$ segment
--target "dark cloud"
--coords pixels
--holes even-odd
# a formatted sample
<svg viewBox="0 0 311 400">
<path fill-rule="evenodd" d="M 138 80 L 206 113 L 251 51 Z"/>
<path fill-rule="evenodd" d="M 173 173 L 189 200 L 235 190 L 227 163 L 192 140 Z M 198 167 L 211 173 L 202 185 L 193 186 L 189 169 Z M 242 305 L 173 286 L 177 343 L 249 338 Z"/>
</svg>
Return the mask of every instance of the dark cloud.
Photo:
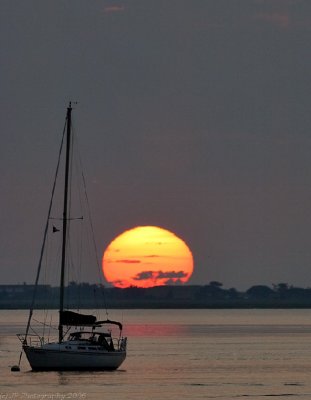
<svg viewBox="0 0 311 400">
<path fill-rule="evenodd" d="M 125 6 L 123 5 L 108 5 L 104 7 L 104 12 L 109 14 L 110 13 L 117 13 L 125 11 Z"/>
<path fill-rule="evenodd" d="M 277 27 L 284 28 L 289 28 L 291 20 L 290 19 L 290 15 L 287 13 L 258 13 L 255 18 L 270 24 L 276 25 Z"/>
<path fill-rule="evenodd" d="M 141 263 L 141 260 L 125 259 L 120 259 L 122 260 L 117 260 L 114 262 L 119 263 L 124 263 L 133 264 L 137 264 Z"/>
<path fill-rule="evenodd" d="M 152 271 L 144 271 L 139 273 L 134 277 L 133 278 L 133 279 L 138 281 L 142 280 L 151 279 L 155 279 L 155 275 L 153 274 L 156 274 Z"/>
<path fill-rule="evenodd" d="M 188 274 L 182 271 L 175 272 L 175 271 L 164 272 L 162 271 L 158 271 L 157 274 L 157 279 L 161 279 L 165 278 L 174 279 L 172 278 L 176 279 L 179 278 L 186 277 Z"/>
<path fill-rule="evenodd" d="M 184 273 L 183 271 L 174 272 L 176 271 L 170 271 L 166 272 L 160 271 L 145 271 L 138 273 L 133 279 L 138 281 L 141 280 L 151 279 L 155 281 L 165 279 L 167 278 L 168 280 L 173 281 L 180 280 L 180 278 L 186 277 L 188 273 Z"/>
</svg>

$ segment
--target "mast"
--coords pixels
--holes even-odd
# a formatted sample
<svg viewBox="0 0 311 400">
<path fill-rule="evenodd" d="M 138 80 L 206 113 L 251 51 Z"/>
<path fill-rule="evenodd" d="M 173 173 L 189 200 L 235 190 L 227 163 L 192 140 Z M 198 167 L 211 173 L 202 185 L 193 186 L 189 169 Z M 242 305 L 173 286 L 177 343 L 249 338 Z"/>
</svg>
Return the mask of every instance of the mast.
<svg viewBox="0 0 311 400">
<path fill-rule="evenodd" d="M 59 318 L 59 343 L 61 343 L 63 336 L 63 326 L 61 323 L 61 315 L 64 309 L 64 279 L 65 275 L 66 253 L 67 229 L 67 223 L 68 219 L 67 215 L 68 211 L 68 191 L 70 160 L 71 129 L 71 117 L 72 107 L 70 101 L 67 110 L 66 121 L 67 119 L 66 128 L 67 126 L 66 135 L 66 149 L 65 172 L 64 200 L 63 207 L 63 217 L 62 240 L 62 251 L 61 266 L 60 289 L 60 295 Z"/>
</svg>

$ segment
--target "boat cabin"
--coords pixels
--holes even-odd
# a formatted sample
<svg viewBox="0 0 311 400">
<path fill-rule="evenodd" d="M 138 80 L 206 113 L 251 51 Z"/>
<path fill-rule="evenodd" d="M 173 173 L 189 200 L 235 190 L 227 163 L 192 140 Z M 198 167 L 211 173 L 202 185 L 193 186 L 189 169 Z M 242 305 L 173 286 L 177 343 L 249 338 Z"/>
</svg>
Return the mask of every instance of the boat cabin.
<svg viewBox="0 0 311 400">
<path fill-rule="evenodd" d="M 104 332 L 84 331 L 76 331 L 69 334 L 69 339 L 67 339 L 71 342 L 78 342 L 78 344 L 82 344 L 81 343 L 94 346 L 103 346 L 105 349 L 110 350 L 114 350 L 113 340 L 112 339 L 111 332 Z"/>
</svg>

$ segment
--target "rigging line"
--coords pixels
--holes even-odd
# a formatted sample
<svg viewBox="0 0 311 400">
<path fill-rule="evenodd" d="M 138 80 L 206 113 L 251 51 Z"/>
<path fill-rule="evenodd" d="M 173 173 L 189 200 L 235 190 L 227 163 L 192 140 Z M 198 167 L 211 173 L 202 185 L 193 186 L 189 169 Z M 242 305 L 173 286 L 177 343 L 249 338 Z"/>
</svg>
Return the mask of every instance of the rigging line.
<svg viewBox="0 0 311 400">
<path fill-rule="evenodd" d="M 41 248 L 36 277 L 34 290 L 32 298 L 27 325 L 26 329 L 25 338 L 25 342 L 26 342 L 29 331 L 31 319 L 32 318 L 35 301 L 38 283 L 40 275 L 43 256 L 44 254 L 45 245 L 48 232 L 49 222 L 54 196 L 58 174 L 60 164 L 61 156 L 64 140 L 66 127 L 67 123 L 67 119 L 66 119 L 62 135 L 62 138 L 58 156 L 58 159 L 54 179 L 53 185 L 48 212 L 44 233 L 43 240 Z"/>
<path fill-rule="evenodd" d="M 74 125 L 72 125 L 73 148 L 75 148 L 74 157 L 72 161 L 73 166 L 71 167 L 75 169 L 75 174 L 76 182 L 75 180 L 76 188 L 76 195 L 78 199 L 77 206 L 79 205 L 79 212 L 81 212 L 82 216 L 80 219 L 83 220 L 84 210 L 81 193 L 81 183 L 80 172 L 81 166 L 79 163 L 79 157 L 77 157 L 78 149 L 78 140 L 75 129 Z M 77 281 L 81 283 L 82 281 L 82 267 L 83 259 L 84 245 L 83 224 L 81 223 L 76 227 L 79 228 L 79 233 L 77 236 L 77 244 L 79 242 L 76 253 L 77 257 L 77 261 L 75 267 L 76 267 Z M 79 305 L 82 304 L 79 298 Z"/>
<path fill-rule="evenodd" d="M 93 221 L 91 213 L 89 198 L 87 192 L 86 187 L 86 183 L 83 171 L 83 168 L 81 168 L 82 175 L 82 179 L 86 204 L 86 205 L 88 216 L 90 223 L 92 236 L 92 240 L 95 252 L 96 261 L 98 273 L 101 279 L 101 276 L 102 278 L 100 271 L 99 263 L 97 246 L 96 244 L 94 230 Z M 105 287 L 102 292 L 103 293 L 104 303 L 107 319 L 108 317 L 107 299 L 106 298 Z M 82 167 L 81 158 L 80 160 L 81 165 Z"/>
<path fill-rule="evenodd" d="M 83 168 L 82 171 L 82 178 L 84 189 L 86 201 L 88 215 L 90 223 L 92 236 L 92 239 L 95 252 L 97 266 L 99 274 L 101 277 L 100 271 L 98 255 L 97 247 L 96 243 L 95 238 L 93 223 L 90 210 L 90 206 L 87 192 L 86 187 L 86 183 L 83 171 Z M 103 289 L 102 294 L 103 292 L 104 304 L 106 313 L 107 319 L 108 317 L 108 313 L 106 297 L 105 293 L 105 289 Z"/>
<path fill-rule="evenodd" d="M 72 239 L 73 237 L 70 230 L 71 223 L 68 224 L 67 239 L 67 245 L 68 255 L 66 265 L 66 273 L 67 289 L 65 293 L 66 295 L 66 300 L 67 308 L 69 308 L 72 298 L 70 290 L 68 290 L 68 285 L 71 279 L 74 281 L 74 276 L 75 274 L 76 264 L 80 258 L 77 255 L 76 247 L 73 244 Z M 67 220 L 70 221 L 79 219 L 83 219 L 83 217 L 75 218 L 71 218 L 72 210 L 72 200 L 74 196 L 73 193 L 73 184 L 77 184 L 74 182 L 75 176 L 75 154 L 74 150 L 75 144 L 75 133 L 73 127 L 73 119 L 71 122 L 71 149 L 72 149 L 70 161 L 69 174 L 69 189 L 68 212 L 68 216 Z"/>
<path fill-rule="evenodd" d="M 56 327 L 50 324 L 45 323 L 47 322 L 42 322 L 33 318 L 34 321 L 42 325 L 42 326 L 49 327 L 55 330 L 58 330 L 58 327 Z M 44 336 L 43 334 L 42 336 Z"/>
<path fill-rule="evenodd" d="M 79 151 L 79 147 L 80 146 L 76 145 L 77 151 L 78 160 L 80 164 L 82 179 L 84 193 L 86 206 L 86 210 L 91 230 L 91 240 L 94 248 L 95 254 L 98 273 L 101 282 L 103 282 L 102 275 L 100 269 L 100 265 L 98 255 L 98 251 L 95 239 L 94 229 L 93 222 L 90 205 L 89 198 L 88 198 L 86 182 L 84 174 L 83 169 L 82 159 Z M 104 305 L 105 311 L 107 318 L 109 317 L 108 312 L 106 296 L 104 285 L 103 284 L 103 289 L 102 294 L 103 292 Z M 78 137 L 79 136 L 75 135 L 75 139 L 78 144 Z M 96 299 L 95 297 L 95 301 L 96 303 Z"/>
</svg>

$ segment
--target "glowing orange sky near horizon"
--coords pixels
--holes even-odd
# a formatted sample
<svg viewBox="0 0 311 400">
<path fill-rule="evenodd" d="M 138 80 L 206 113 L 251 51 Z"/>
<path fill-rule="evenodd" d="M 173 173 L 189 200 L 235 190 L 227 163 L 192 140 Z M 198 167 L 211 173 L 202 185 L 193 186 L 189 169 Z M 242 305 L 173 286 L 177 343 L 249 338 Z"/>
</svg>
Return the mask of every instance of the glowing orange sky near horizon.
<svg viewBox="0 0 311 400">
<path fill-rule="evenodd" d="M 133 286 L 146 288 L 156 286 L 180 283 L 184 283 L 188 281 L 193 271 L 193 257 L 191 251 L 184 241 L 168 230 L 154 226 L 139 226 L 123 232 L 112 241 L 104 252 L 102 266 L 104 275 L 107 281 L 116 287 L 123 288 Z"/>
</svg>

